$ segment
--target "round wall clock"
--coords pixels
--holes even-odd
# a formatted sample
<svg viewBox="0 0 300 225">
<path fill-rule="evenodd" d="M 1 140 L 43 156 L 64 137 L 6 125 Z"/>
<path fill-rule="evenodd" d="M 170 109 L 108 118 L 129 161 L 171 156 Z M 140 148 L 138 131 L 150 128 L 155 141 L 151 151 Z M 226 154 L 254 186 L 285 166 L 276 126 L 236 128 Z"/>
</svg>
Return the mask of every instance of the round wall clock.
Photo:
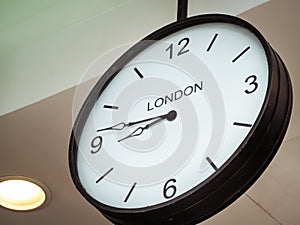
<svg viewBox="0 0 300 225">
<path fill-rule="evenodd" d="M 71 136 L 69 151 L 69 162 L 72 178 L 77 188 L 85 198 L 115 224 L 130 225 L 176 224 L 186 225 L 199 223 L 220 211 L 242 195 L 259 177 L 275 155 L 282 141 L 290 119 L 292 104 L 292 90 L 288 72 L 279 56 L 271 47 L 256 28 L 245 21 L 235 17 L 217 14 L 210 14 L 192 17 L 170 24 L 154 32 L 136 44 L 117 60 L 103 75 L 96 84 L 84 103 L 75 122 Z"/>
</svg>

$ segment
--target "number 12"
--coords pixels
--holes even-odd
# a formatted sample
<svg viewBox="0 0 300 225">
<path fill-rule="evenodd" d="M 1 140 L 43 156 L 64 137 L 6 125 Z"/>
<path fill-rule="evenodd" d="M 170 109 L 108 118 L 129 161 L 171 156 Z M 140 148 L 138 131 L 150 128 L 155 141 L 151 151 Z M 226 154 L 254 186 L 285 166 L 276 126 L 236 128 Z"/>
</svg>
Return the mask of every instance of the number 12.
<svg viewBox="0 0 300 225">
<path fill-rule="evenodd" d="M 177 56 L 179 56 L 188 52 L 189 52 L 189 49 L 187 47 L 189 43 L 190 39 L 187 37 L 182 39 L 178 42 L 177 46 L 178 45 L 179 46 L 183 45 L 182 46 L 178 53 L 177 52 Z M 166 49 L 167 53 L 169 50 L 169 59 L 172 59 L 173 57 L 174 47 L 172 42 Z"/>
</svg>

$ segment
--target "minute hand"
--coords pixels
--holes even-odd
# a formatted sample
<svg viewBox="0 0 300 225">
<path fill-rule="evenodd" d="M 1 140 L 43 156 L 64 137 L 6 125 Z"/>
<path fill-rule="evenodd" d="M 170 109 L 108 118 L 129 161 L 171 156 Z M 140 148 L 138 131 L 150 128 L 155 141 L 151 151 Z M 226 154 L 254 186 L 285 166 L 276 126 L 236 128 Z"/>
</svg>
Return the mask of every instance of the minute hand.
<svg viewBox="0 0 300 225">
<path fill-rule="evenodd" d="M 145 119 L 133 122 L 126 123 L 122 122 L 119 123 L 110 127 L 99 129 L 98 128 L 97 132 L 109 130 L 121 130 L 125 128 L 126 127 L 128 127 L 141 123 L 156 119 L 161 118 L 165 119 L 166 117 L 167 119 L 173 116 L 173 115 L 177 112 L 173 110 L 165 114 L 161 115 Z"/>
</svg>

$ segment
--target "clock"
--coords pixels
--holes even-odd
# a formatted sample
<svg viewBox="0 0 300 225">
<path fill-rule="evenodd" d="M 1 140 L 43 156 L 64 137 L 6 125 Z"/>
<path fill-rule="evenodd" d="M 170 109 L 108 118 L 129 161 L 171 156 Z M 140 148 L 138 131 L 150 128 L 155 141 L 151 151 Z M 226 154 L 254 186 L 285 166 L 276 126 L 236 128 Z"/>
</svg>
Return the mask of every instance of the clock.
<svg viewBox="0 0 300 225">
<path fill-rule="evenodd" d="M 154 32 L 136 44 L 125 53 L 103 74 L 86 99 L 73 126 L 69 148 L 69 164 L 72 178 L 79 192 L 106 217 L 115 224 L 145 225 L 160 224 L 196 224 L 219 212 L 239 197 L 254 183 L 267 167 L 276 153 L 284 137 L 290 119 L 292 104 L 292 88 L 287 69 L 281 59 L 257 29 L 244 20 L 231 16 L 219 14 L 207 14 L 188 18 L 168 25 Z"/>
</svg>

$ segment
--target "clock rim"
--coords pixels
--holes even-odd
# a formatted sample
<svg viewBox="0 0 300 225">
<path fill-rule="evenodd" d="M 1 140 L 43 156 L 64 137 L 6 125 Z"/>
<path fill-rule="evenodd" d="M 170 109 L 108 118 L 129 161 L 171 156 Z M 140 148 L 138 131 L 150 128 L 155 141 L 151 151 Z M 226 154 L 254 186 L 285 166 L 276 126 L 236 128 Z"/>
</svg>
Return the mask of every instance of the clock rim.
<svg viewBox="0 0 300 225">
<path fill-rule="evenodd" d="M 189 214 L 189 210 L 194 212 L 197 204 L 205 198 L 199 196 L 199 192 L 205 187 L 221 186 L 213 180 L 220 180 L 227 168 L 237 168 L 231 164 L 238 165 L 237 160 L 241 155 L 245 148 L 249 148 L 249 142 L 254 141 L 253 134 L 255 137 L 257 141 L 257 132 L 264 134 L 271 125 L 279 95 L 278 87 L 279 83 L 279 77 L 275 77 L 280 70 L 285 71 L 289 88 L 288 105 L 286 113 L 288 115 L 284 120 L 279 133 L 278 143 L 271 149 L 268 157 L 266 157 L 262 166 L 247 182 L 244 182 L 244 186 L 239 188 L 220 206 L 215 209 L 211 206 L 211 210 L 196 221 L 202 221 L 202 220 L 213 215 L 227 206 L 235 200 L 249 188 L 257 179 L 261 175 L 272 159 L 277 151 L 286 131 L 290 117 L 292 104 L 291 83 L 288 76 L 288 72 L 278 54 L 274 52 L 272 48 L 258 30 L 253 26 L 244 20 L 237 17 L 221 14 L 206 14 L 187 18 L 184 20 L 174 22 L 152 33 L 140 41 L 121 56 L 104 74 L 97 82 L 84 103 L 76 119 L 71 135 L 69 149 L 69 165 L 72 179 L 76 187 L 85 198 L 108 218 L 112 221 L 122 224 L 141 224 L 140 222 L 134 223 L 136 217 L 142 219 L 148 218 L 150 222 L 152 217 L 158 217 L 169 212 L 172 218 L 180 216 L 185 217 Z M 128 62 L 137 55 L 152 44 L 149 40 L 160 40 L 183 29 L 197 25 L 213 23 L 220 23 L 233 24 L 245 28 L 255 35 L 262 45 L 267 56 L 269 77 L 266 95 L 262 106 L 258 116 L 253 126 L 241 144 L 227 162 L 220 167 L 216 172 L 202 183 L 183 194 L 170 200 L 152 206 L 146 207 L 126 209 L 109 206 L 102 203 L 91 197 L 85 190 L 79 179 L 76 163 L 78 147 L 76 141 L 76 137 L 80 137 L 83 127 L 91 109 L 98 98 L 109 83 Z M 278 64 L 282 65 L 285 69 L 273 67 Z M 191 200 L 191 196 L 196 196 L 198 200 Z M 209 192 L 211 197 L 216 192 Z M 224 176 L 228 178 L 232 178 L 234 176 Z M 130 219 L 130 222 L 123 222 Z M 265 123 L 263 127 L 261 121 Z M 194 205 L 190 209 L 189 205 Z M 262 142 L 266 139 L 265 137 Z"/>
</svg>

